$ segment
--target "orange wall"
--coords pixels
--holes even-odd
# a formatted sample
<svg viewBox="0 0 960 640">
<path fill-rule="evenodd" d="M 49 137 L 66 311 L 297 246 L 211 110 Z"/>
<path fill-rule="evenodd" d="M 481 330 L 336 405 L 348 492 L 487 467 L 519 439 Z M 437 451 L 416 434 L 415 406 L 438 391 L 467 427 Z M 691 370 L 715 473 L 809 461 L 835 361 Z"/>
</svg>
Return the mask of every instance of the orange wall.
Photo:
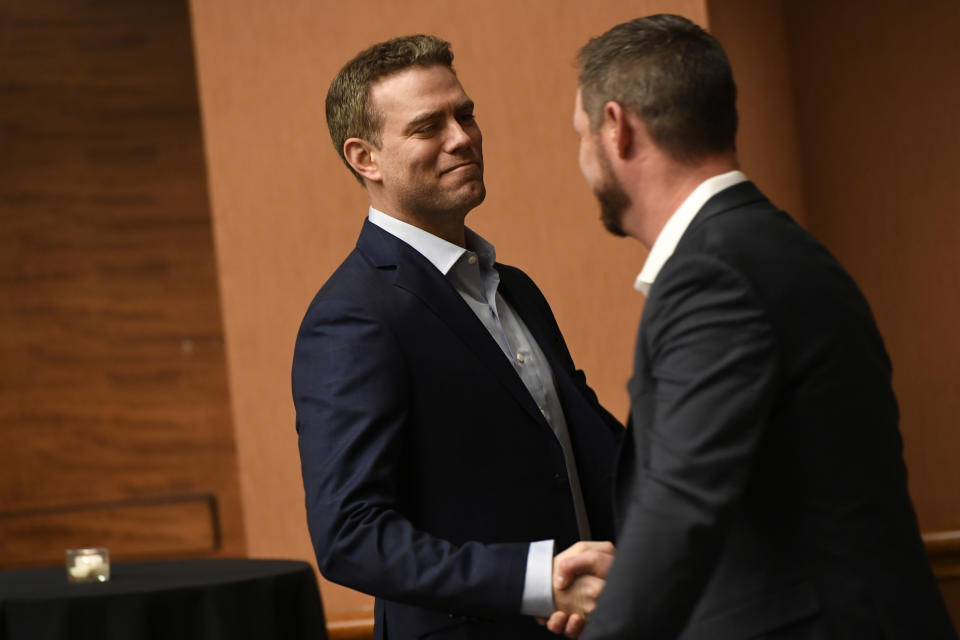
<svg viewBox="0 0 960 640">
<path fill-rule="evenodd" d="M 552 0 L 495 0 L 469 5 L 436 0 L 324 3 L 307 0 L 268 3 L 257 0 L 194 0 L 192 7 L 209 175 L 248 548 L 251 555 L 313 558 L 306 530 L 289 379 L 292 348 L 298 324 L 312 295 L 352 248 L 366 210 L 366 195 L 344 168 L 330 142 L 322 113 L 326 89 L 339 67 L 363 47 L 391 36 L 420 32 L 434 33 L 452 41 L 460 79 L 475 102 L 485 140 L 488 200 L 468 217 L 468 223 L 493 241 L 502 260 L 528 270 L 550 300 L 576 360 L 609 408 L 622 418 L 628 410 L 625 383 L 630 371 L 634 336 L 643 298 L 630 287 L 646 256 L 638 244 L 609 237 L 599 224 L 597 207 L 577 168 L 577 141 L 571 123 L 576 77 L 573 59 L 582 43 L 618 22 L 651 12 L 672 11 L 705 21 L 703 2 L 690 0 L 576 2 Z M 323 594 L 329 610 L 369 607 L 369 603 L 324 584 Z"/>
<path fill-rule="evenodd" d="M 837 3 L 821 0 L 788 3 L 792 62 L 810 228 L 834 251 L 861 285 L 872 306 L 894 363 L 894 381 L 900 403 L 912 492 L 924 529 L 960 529 L 960 466 L 955 463 L 960 440 L 956 427 L 960 410 L 960 223 L 960 97 L 958 32 L 960 28 L 960 2 L 941 0 L 912 4 Z"/>
<path fill-rule="evenodd" d="M 960 468 L 956 461 L 960 440 L 957 425 L 960 414 L 960 239 L 960 162 L 956 159 L 960 143 L 960 49 L 956 41 L 960 26 L 960 4 L 952 0 L 929 0 L 917 3 L 831 2 L 827 0 L 787 1 L 788 36 L 809 227 L 839 257 L 862 287 L 872 307 L 892 358 L 912 495 L 931 558 L 955 621 L 960 624 Z"/>
<path fill-rule="evenodd" d="M 742 170 L 780 207 L 801 223 L 806 221 L 795 121 L 796 117 L 788 61 L 784 4 L 781 0 L 715 0 L 707 3 L 709 12 L 709 30 L 723 45 L 734 72 L 738 93 L 738 111 L 740 122 L 737 145 Z"/>
</svg>

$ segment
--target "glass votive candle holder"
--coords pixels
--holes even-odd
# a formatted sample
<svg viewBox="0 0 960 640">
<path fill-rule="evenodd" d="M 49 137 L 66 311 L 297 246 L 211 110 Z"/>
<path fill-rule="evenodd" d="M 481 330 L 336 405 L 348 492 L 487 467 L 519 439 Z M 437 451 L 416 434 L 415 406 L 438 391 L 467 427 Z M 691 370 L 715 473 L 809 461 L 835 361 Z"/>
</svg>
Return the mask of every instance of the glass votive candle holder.
<svg viewBox="0 0 960 640">
<path fill-rule="evenodd" d="M 107 548 L 98 548 L 66 549 L 66 564 L 67 578 L 69 582 L 107 582 L 110 578 L 109 552 Z"/>
</svg>

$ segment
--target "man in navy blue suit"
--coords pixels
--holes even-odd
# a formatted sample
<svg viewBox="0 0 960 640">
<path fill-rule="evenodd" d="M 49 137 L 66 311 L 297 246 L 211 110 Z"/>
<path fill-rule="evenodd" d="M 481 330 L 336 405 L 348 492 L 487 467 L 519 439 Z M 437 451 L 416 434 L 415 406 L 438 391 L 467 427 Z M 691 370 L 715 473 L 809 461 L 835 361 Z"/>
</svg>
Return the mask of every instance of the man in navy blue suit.
<svg viewBox="0 0 960 640">
<path fill-rule="evenodd" d="M 453 72 L 449 44 L 431 36 L 412 36 L 379 43 L 355 56 L 334 79 L 327 96 L 327 118 L 333 142 L 345 163 L 368 192 L 371 207 L 355 248 L 312 300 L 297 338 L 293 367 L 293 389 L 309 527 L 321 573 L 330 580 L 375 595 L 376 638 L 464 638 L 508 640 L 554 636 L 534 621 L 558 610 L 589 611 L 602 583 L 594 576 L 567 591 L 553 592 L 554 552 L 612 554 L 611 543 L 575 543 L 579 540 L 612 540 L 612 464 L 622 428 L 600 405 L 571 358 L 549 306 L 533 282 L 522 271 L 496 262 L 493 246 L 464 225 L 465 215 L 485 199 L 481 138 L 472 103 Z"/>
</svg>

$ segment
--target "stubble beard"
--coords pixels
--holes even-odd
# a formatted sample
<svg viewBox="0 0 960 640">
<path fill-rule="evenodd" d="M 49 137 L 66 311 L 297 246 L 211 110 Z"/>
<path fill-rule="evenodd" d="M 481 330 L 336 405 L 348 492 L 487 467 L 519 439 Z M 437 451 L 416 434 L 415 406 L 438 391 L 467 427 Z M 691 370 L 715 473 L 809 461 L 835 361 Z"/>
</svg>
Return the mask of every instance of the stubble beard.
<svg viewBox="0 0 960 640">
<path fill-rule="evenodd" d="M 631 206 L 631 200 L 613 170 L 609 160 L 603 153 L 598 151 L 598 158 L 603 180 L 602 184 L 595 186 L 593 190 L 600 206 L 600 218 L 605 229 L 613 235 L 619 237 L 627 236 L 622 227 L 622 221 L 625 211 Z"/>
<path fill-rule="evenodd" d="M 484 201 L 486 192 L 482 177 L 474 187 L 459 193 L 452 193 L 448 191 L 439 190 L 432 193 L 418 193 L 413 195 L 411 205 L 425 215 L 440 217 L 445 216 L 464 216 Z"/>
<path fill-rule="evenodd" d="M 484 201 L 486 194 L 485 184 L 483 178 L 483 166 L 482 155 L 478 153 L 474 159 L 477 164 L 479 175 L 465 183 L 453 189 L 446 189 L 439 185 L 432 193 L 421 193 L 416 196 L 420 198 L 420 209 L 425 213 L 440 216 L 449 215 L 464 216 Z"/>
</svg>

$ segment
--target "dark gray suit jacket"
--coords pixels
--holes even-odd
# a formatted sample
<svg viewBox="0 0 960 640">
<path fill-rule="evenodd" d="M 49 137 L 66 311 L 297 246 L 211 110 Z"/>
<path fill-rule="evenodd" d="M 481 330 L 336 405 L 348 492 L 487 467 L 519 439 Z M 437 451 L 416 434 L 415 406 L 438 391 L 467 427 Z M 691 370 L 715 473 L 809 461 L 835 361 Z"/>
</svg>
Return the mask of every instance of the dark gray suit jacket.
<svg viewBox="0 0 960 640">
<path fill-rule="evenodd" d="M 628 386 L 633 409 L 617 477 L 618 549 L 609 580 L 586 630 L 587 639 L 706 640 L 775 639 L 956 638 L 927 562 L 907 487 L 889 359 L 869 308 L 857 286 L 823 246 L 770 203 L 751 183 L 740 183 L 714 196 L 697 214 L 650 290 L 638 335 L 634 375 Z"/>
</svg>

